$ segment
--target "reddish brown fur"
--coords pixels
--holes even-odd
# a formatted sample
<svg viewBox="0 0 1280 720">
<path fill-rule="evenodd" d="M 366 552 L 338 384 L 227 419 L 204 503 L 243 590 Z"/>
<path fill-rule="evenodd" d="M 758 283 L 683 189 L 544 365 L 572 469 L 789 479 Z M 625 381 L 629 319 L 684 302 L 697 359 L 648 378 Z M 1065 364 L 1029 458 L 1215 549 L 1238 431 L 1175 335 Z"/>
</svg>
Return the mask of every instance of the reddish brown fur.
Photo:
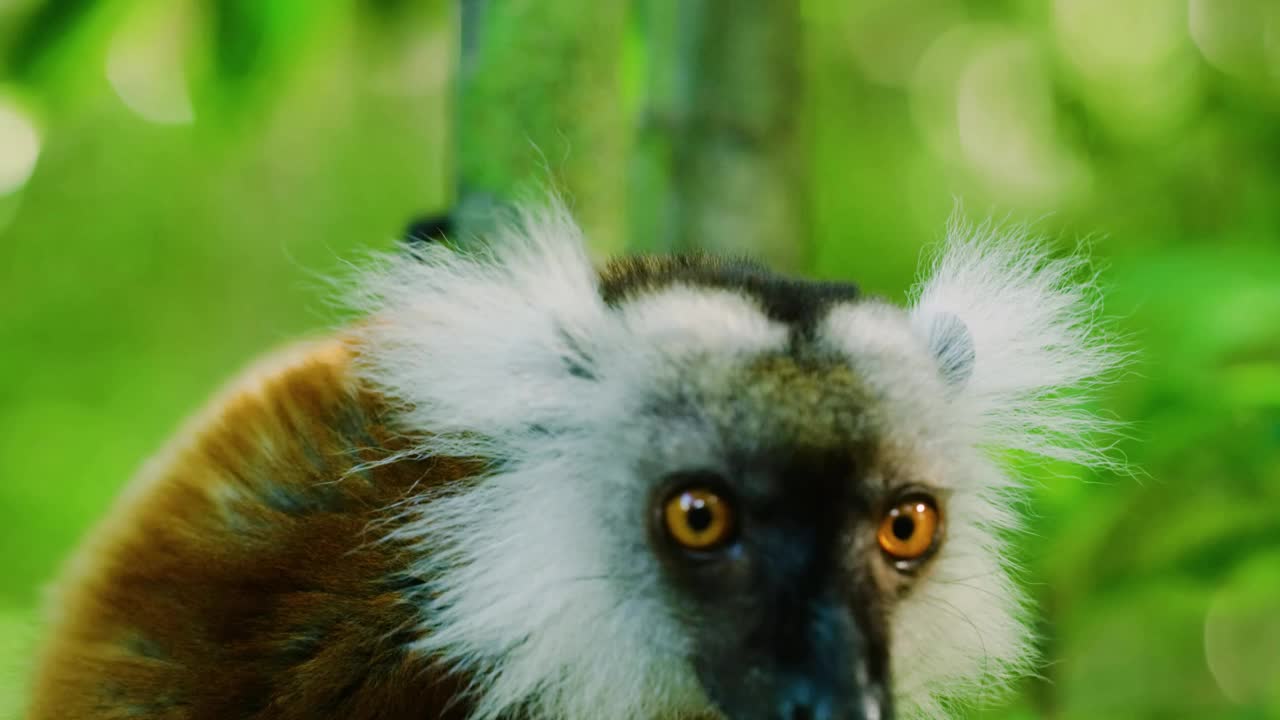
<svg viewBox="0 0 1280 720">
<path fill-rule="evenodd" d="M 285 365 L 254 374 L 216 402 L 138 481 L 89 541 L 62 583 L 48 643 L 36 673 L 30 720 L 149 718 L 153 720 L 427 719 L 464 717 L 465 703 L 450 704 L 459 682 L 404 650 L 416 633 L 414 612 L 391 577 L 409 564 L 404 547 L 380 541 L 397 521 L 393 505 L 416 490 L 461 478 L 467 470 L 460 461 L 406 461 L 365 469 L 356 467 L 397 447 L 396 435 L 385 423 L 385 407 L 376 394 L 358 386 L 351 374 L 352 350 L 339 339 L 306 346 Z"/>
</svg>

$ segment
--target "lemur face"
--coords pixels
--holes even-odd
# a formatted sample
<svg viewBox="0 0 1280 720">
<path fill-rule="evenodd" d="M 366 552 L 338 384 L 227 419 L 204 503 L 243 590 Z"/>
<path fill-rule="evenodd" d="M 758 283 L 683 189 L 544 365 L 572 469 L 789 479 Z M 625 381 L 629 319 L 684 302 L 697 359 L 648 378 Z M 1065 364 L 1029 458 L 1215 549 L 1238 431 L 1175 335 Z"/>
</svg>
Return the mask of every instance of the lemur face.
<svg viewBox="0 0 1280 720">
<path fill-rule="evenodd" d="M 765 382 L 774 390 L 721 398 L 708 435 L 718 451 L 692 464 L 663 456 L 670 471 L 658 462 L 642 462 L 640 472 L 656 480 L 647 505 L 650 547 L 658 561 L 666 603 L 689 637 L 689 657 L 705 692 L 729 717 L 890 717 L 890 619 L 898 601 L 926 571 L 944 537 L 941 519 L 943 490 L 915 473 L 883 462 L 866 396 L 855 386 L 827 397 L 831 415 L 815 408 L 807 423 L 848 422 L 811 435 L 752 405 L 766 399 L 784 404 L 805 396 L 805 389 L 834 375 L 849 378 L 842 370 L 797 370 L 791 362 L 771 359 L 754 363 L 747 373 L 781 373 Z M 743 411 L 766 422 L 734 423 Z"/>
<path fill-rule="evenodd" d="M 862 377 L 839 336 L 841 317 L 894 312 L 882 304 L 860 298 L 855 287 L 788 280 L 753 265 L 699 257 L 616 263 L 604 272 L 604 298 L 623 316 L 646 316 L 651 307 L 665 307 L 664 319 L 714 312 L 703 320 L 764 330 L 753 344 L 739 345 L 748 335 L 721 338 L 722 346 L 682 357 L 679 370 L 656 378 L 638 416 L 650 418 L 648 448 L 633 472 L 652 483 L 646 506 L 650 548 L 657 559 L 665 601 L 689 638 L 689 660 L 707 696 L 731 718 L 886 718 L 891 716 L 889 624 L 893 608 L 925 570 L 943 540 L 942 486 L 924 463 L 913 463 L 892 443 L 893 427 L 873 378 Z M 921 364 L 923 390 L 946 392 L 926 345 L 901 336 L 901 362 Z"/>
<path fill-rule="evenodd" d="M 1018 668 L 1028 655 L 1020 598 L 1005 569 L 1002 534 L 1014 525 L 1006 497 L 1015 483 L 987 454 L 990 448 L 1020 448 L 1068 459 L 1094 458 L 1082 435 L 1097 423 L 1053 392 L 1097 376 L 1112 360 L 1086 333 L 1086 304 L 1065 279 L 1071 266 L 1051 263 L 1015 240 L 956 238 L 909 310 L 860 296 L 854 286 L 785 279 L 753 264 L 700 257 L 621 261 L 598 272 L 588 260 L 576 227 L 562 213 L 530 218 L 477 256 L 434 247 L 390 263 L 370 279 L 364 377 L 398 402 L 405 432 L 420 436 L 418 454 L 481 457 L 490 469 L 460 490 L 420 499 L 417 522 L 393 539 L 416 543 L 430 584 L 422 602 L 423 652 L 444 658 L 473 678 L 479 717 L 600 718 L 728 717 L 732 720 L 939 717 L 948 699 L 983 692 Z"/>
</svg>

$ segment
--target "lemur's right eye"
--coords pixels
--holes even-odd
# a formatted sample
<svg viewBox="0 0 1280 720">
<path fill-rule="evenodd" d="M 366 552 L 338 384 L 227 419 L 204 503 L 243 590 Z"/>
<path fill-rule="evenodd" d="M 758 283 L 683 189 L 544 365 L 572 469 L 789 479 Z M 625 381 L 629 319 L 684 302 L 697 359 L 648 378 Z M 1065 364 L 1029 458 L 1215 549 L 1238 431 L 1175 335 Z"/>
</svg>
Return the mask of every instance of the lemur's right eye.
<svg viewBox="0 0 1280 720">
<path fill-rule="evenodd" d="M 913 496 L 901 500 L 884 515 L 877 534 L 878 543 L 883 551 L 896 561 L 913 561 L 922 559 L 933 549 L 937 541 L 942 517 L 933 499 L 923 496 Z"/>
<path fill-rule="evenodd" d="M 662 509 L 662 517 L 667 533 L 677 544 L 686 549 L 696 551 L 708 551 L 723 546 L 732 539 L 735 528 L 734 515 L 731 504 L 724 496 L 708 488 L 688 488 L 677 491 L 666 500 Z"/>
</svg>

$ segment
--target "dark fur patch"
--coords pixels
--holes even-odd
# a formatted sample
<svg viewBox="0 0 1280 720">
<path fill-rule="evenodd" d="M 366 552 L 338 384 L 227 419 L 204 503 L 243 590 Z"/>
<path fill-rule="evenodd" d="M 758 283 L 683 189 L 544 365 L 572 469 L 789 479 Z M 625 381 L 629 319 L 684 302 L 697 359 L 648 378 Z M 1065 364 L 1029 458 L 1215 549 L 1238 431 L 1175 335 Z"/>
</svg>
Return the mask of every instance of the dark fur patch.
<svg viewBox="0 0 1280 720">
<path fill-rule="evenodd" d="M 139 633 L 135 633 L 128 636 L 124 643 L 125 648 L 131 653 L 141 658 L 152 660 L 166 660 L 167 654 L 159 644 Z"/>
<path fill-rule="evenodd" d="M 593 360 L 572 335 L 562 329 L 559 333 L 561 340 L 564 344 L 565 351 L 563 357 L 564 364 L 569 373 L 575 377 L 585 380 L 594 381 L 598 379 L 596 372 L 593 367 Z"/>
<path fill-rule="evenodd" d="M 617 306 L 629 299 L 676 285 L 689 285 L 740 292 L 757 300 L 765 314 L 774 320 L 791 326 L 806 335 L 834 304 L 855 301 L 862 296 L 857 286 L 849 283 L 810 281 L 783 276 L 751 260 L 739 259 L 725 259 L 703 254 L 671 256 L 645 256 L 617 260 L 607 266 L 601 275 L 601 293 L 606 303 Z"/>
<path fill-rule="evenodd" d="M 341 508 L 341 497 L 336 493 L 314 492 L 309 489 L 275 484 L 266 481 L 259 485 L 259 497 L 265 506 L 280 513 L 296 516 L 325 511 L 335 511 Z M 317 488 L 324 487 L 318 484 Z"/>
<path fill-rule="evenodd" d="M 414 219 L 404 230 L 404 242 L 410 246 L 425 245 L 447 241 L 453 230 L 452 218 L 446 214 L 429 216 Z"/>
<path fill-rule="evenodd" d="M 749 532 L 744 532 L 734 551 L 713 560 L 690 556 L 677 548 L 664 549 L 660 526 L 652 532 L 668 577 L 683 590 L 689 602 L 687 613 L 696 620 L 688 626 L 695 670 L 708 694 L 730 718 L 858 717 L 868 698 L 884 710 L 888 704 L 888 653 L 886 623 L 872 579 L 864 574 L 851 575 L 846 566 L 849 534 L 864 532 L 870 491 L 858 483 L 860 460 L 853 451 L 798 448 L 790 453 L 768 452 L 767 457 L 747 457 L 721 481 Z M 867 668 L 866 681 L 858 681 L 851 669 L 861 664 Z M 818 713 L 822 706 L 833 714 Z"/>
</svg>

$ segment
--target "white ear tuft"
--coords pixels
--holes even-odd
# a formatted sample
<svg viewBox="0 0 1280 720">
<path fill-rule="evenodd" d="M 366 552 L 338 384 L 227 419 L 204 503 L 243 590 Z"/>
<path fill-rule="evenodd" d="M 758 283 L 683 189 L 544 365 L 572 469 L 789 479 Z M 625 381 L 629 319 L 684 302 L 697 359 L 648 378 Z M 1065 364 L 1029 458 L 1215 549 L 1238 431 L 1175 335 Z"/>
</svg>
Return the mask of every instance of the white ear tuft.
<svg viewBox="0 0 1280 720">
<path fill-rule="evenodd" d="M 405 405 L 403 417 L 412 427 L 430 429 L 436 452 L 475 450 L 476 433 L 499 446 L 528 439 L 531 428 L 557 426 L 572 409 L 570 401 L 593 378 L 591 341 L 606 313 L 582 234 L 562 205 L 554 204 L 544 210 L 525 210 L 478 249 L 460 251 L 435 243 L 383 258 L 362 280 L 356 305 L 371 317 L 361 330 L 363 375 L 378 388 Z M 447 447 L 450 438 L 458 440 L 459 448 Z"/>
<path fill-rule="evenodd" d="M 1082 257 L 1052 259 L 1043 243 L 1022 230 L 1002 231 L 989 223 L 972 229 L 954 220 L 929 272 L 913 293 L 912 324 L 929 342 L 948 381 L 967 376 L 952 399 L 972 420 L 977 443 L 991 449 L 1027 451 L 1054 459 L 1093 464 L 1110 464 L 1107 454 L 1092 443 L 1096 432 L 1112 429 L 1113 423 L 1088 410 L 1092 390 L 1108 380 L 1127 357 L 1099 328 L 1099 303 Z"/>
</svg>

